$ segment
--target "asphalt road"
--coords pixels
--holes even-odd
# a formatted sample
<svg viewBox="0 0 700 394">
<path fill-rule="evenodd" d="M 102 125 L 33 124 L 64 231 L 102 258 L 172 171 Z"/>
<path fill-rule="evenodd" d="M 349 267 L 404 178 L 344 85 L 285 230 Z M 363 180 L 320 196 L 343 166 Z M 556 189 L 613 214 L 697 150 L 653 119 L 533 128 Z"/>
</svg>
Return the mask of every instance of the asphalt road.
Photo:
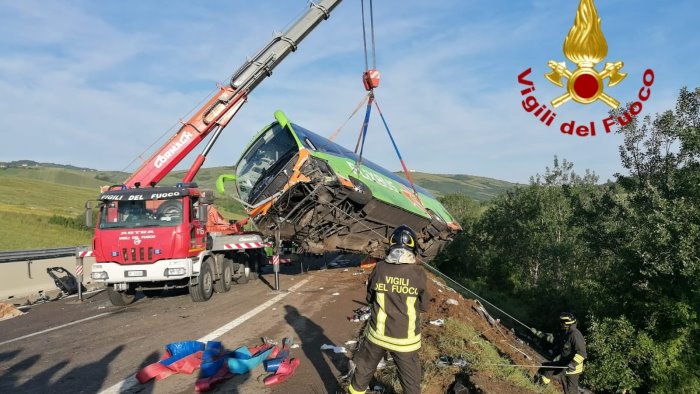
<svg viewBox="0 0 700 394">
<path fill-rule="evenodd" d="M 89 393 L 112 392 L 155 393 L 192 393 L 197 375 L 173 375 L 159 382 L 137 383 L 132 377 L 139 369 L 160 359 L 167 343 L 184 340 L 220 340 L 227 349 L 259 344 L 261 336 L 279 340 L 288 335 L 301 347 L 292 350 L 292 357 L 301 358 L 301 364 L 294 376 L 278 386 L 265 387 L 261 381 L 266 375 L 261 366 L 247 375 L 239 375 L 217 387 L 213 392 L 242 393 L 334 393 L 338 388 L 337 377 L 346 372 L 348 356 L 320 350 L 322 344 L 340 345 L 358 335 L 359 323 L 349 322 L 346 318 L 364 302 L 364 281 L 367 274 L 357 274 L 358 267 L 343 267 L 298 274 L 299 267 L 287 267 L 288 273 L 280 275 L 282 292 L 272 291 L 273 274 L 263 275 L 262 279 L 235 286 L 226 294 L 216 294 L 206 303 L 193 303 L 187 293 L 164 294 L 160 297 L 142 298 L 127 308 L 111 306 L 104 292 L 89 295 L 83 303 L 72 298 L 34 306 L 25 315 L 0 322 L 0 392 L 45 393 Z"/>
</svg>

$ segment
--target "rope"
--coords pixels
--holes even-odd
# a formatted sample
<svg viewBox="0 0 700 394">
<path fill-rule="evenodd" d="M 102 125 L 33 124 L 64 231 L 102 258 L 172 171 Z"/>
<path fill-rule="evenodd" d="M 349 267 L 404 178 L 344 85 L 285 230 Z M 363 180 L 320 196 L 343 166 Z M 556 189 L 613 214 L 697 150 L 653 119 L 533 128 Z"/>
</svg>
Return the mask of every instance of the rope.
<svg viewBox="0 0 700 394">
<path fill-rule="evenodd" d="M 358 144 L 360 150 L 358 159 L 356 160 L 355 171 L 359 172 L 360 166 L 362 162 L 363 151 L 367 133 L 368 125 L 371 113 L 372 104 L 374 100 L 374 96 L 371 91 L 368 95 L 368 99 L 366 109 L 365 117 L 360 131 L 360 135 L 358 138 L 358 142 L 355 148 L 355 154 L 358 150 Z"/>
<path fill-rule="evenodd" d="M 350 115 L 341 126 L 336 129 L 336 130 L 329 138 L 330 141 L 333 141 L 348 122 L 352 117 L 354 117 L 359 110 L 368 98 L 368 95 L 364 95 L 358 104 L 355 108 Z"/>
<path fill-rule="evenodd" d="M 472 294 L 479 299 L 483 301 L 489 305 L 513 320 L 518 323 L 525 327 L 529 330 L 531 326 L 528 326 L 496 306 L 484 298 L 473 291 L 467 288 L 458 282 L 451 278 L 446 275 L 430 264 L 424 263 L 427 267 L 436 272 L 446 279 Z"/>
<path fill-rule="evenodd" d="M 392 144 L 399 159 L 406 177 L 410 184 L 413 190 L 415 196 L 418 202 L 422 205 L 424 205 L 419 195 L 416 187 L 413 181 L 402 157 L 391 132 L 380 108 L 377 101 L 375 99 L 374 103 L 380 116 L 383 123 L 388 134 Z"/>
<path fill-rule="evenodd" d="M 537 368 L 543 368 L 562 369 L 566 369 L 569 367 L 563 366 L 538 365 L 516 364 L 493 363 L 475 363 L 474 366 L 489 366 L 510 367 L 514 367 Z"/>
</svg>

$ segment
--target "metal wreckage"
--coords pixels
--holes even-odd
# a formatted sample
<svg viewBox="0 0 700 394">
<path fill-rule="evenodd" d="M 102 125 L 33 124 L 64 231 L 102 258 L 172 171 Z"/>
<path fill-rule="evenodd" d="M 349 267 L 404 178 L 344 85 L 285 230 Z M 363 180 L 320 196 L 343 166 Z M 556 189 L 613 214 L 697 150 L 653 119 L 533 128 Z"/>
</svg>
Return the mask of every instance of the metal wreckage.
<svg viewBox="0 0 700 394">
<path fill-rule="evenodd" d="M 426 262 L 433 258 L 461 231 L 461 227 L 440 202 L 426 190 L 410 183 L 405 179 L 359 156 L 355 153 L 317 134 L 289 121 L 284 112 L 278 111 L 274 115 L 276 120 L 261 130 L 248 145 L 235 167 L 235 175 L 222 175 L 218 181 L 219 191 L 224 192 L 223 181 L 235 181 L 237 194 L 257 227 L 265 236 L 274 237 L 278 231 L 281 239 L 296 242 L 305 252 L 316 253 L 343 251 L 367 254 L 378 259 L 384 258 L 388 247 L 387 238 L 398 225 L 406 224 L 417 232 L 420 251 L 419 259 Z"/>
</svg>

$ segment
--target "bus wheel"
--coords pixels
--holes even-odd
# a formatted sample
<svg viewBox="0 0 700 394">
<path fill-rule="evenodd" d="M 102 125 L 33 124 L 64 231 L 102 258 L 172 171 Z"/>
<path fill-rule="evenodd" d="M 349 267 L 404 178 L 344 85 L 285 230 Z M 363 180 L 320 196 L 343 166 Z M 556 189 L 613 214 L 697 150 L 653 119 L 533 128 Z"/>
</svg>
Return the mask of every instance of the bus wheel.
<svg viewBox="0 0 700 394">
<path fill-rule="evenodd" d="M 354 186 L 354 190 L 349 193 L 348 198 L 352 201 L 360 205 L 365 205 L 371 201 L 373 197 L 372 192 L 366 184 L 359 180 L 353 177 L 349 177 Z"/>
</svg>

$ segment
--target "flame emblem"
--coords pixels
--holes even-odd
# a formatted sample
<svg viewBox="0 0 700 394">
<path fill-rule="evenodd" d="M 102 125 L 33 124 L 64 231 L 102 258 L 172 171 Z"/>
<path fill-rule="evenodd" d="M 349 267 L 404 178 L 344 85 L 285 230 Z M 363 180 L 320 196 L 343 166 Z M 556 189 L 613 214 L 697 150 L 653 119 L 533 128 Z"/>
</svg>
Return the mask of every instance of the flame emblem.
<svg viewBox="0 0 700 394">
<path fill-rule="evenodd" d="M 616 86 L 628 75 L 620 72 L 624 64 L 622 61 L 606 62 L 602 72 L 599 72 L 593 67 L 607 56 L 608 49 L 606 40 L 601 29 L 601 20 L 594 5 L 593 0 L 580 0 L 573 25 L 564 41 L 563 50 L 565 56 L 579 67 L 572 72 L 568 70 L 565 61 L 557 62 L 550 60 L 548 64 L 552 71 L 544 75 L 550 82 L 563 88 L 562 77 L 567 78 L 567 92 L 551 101 L 552 106 L 556 108 L 571 99 L 579 103 L 588 104 L 599 99 L 612 108 L 617 108 L 621 103 L 603 91 L 603 81 L 608 78 L 608 87 Z"/>
</svg>

